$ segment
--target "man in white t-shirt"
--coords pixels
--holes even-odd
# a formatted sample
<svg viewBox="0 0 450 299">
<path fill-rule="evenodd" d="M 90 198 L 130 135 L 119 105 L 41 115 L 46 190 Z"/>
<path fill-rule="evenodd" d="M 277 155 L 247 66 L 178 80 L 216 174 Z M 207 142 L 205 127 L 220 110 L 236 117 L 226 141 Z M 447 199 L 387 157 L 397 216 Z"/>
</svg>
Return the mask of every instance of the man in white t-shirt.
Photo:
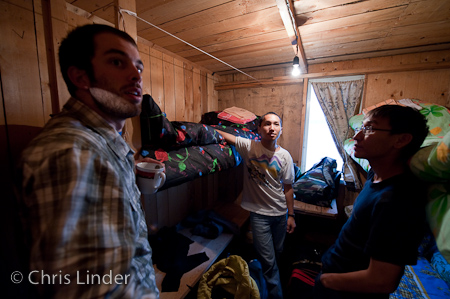
<svg viewBox="0 0 450 299">
<path fill-rule="evenodd" d="M 283 298 L 281 282 L 277 262 L 277 258 L 282 251 L 286 232 L 292 233 L 296 227 L 293 204 L 294 205 L 292 182 L 294 182 L 294 169 L 292 157 L 288 152 L 276 143 L 282 132 L 282 120 L 275 112 L 269 112 L 262 116 L 258 131 L 261 136 L 261 141 L 256 141 L 239 137 L 217 130 L 229 144 L 235 145 L 237 151 L 242 157 L 245 164 L 244 184 L 242 201 L 241 206 L 250 212 L 250 219 L 252 230 L 254 247 L 261 263 L 269 294 L 269 298 Z"/>
</svg>

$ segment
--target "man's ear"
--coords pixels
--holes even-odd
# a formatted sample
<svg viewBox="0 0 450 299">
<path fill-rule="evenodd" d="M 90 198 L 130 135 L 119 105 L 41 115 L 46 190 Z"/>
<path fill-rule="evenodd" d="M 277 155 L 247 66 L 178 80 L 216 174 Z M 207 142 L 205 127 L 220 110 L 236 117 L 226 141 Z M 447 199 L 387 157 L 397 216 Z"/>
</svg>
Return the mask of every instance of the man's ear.
<svg viewBox="0 0 450 299">
<path fill-rule="evenodd" d="M 402 133 L 404 134 L 399 134 L 398 138 L 394 146 L 397 148 L 402 148 L 409 144 L 412 140 L 413 138 L 412 134 L 408 133 Z"/>
<path fill-rule="evenodd" d="M 79 89 L 89 89 L 90 87 L 90 82 L 89 77 L 86 72 L 85 70 L 82 70 L 74 66 L 70 66 L 68 69 L 67 73 L 69 78 L 74 85 Z"/>
</svg>

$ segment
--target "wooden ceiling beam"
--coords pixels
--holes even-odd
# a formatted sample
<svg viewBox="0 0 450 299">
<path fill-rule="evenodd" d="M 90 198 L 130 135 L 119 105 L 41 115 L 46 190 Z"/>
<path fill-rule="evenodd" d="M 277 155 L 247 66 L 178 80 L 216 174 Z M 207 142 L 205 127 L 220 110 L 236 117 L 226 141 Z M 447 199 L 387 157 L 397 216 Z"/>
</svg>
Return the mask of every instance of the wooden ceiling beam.
<svg viewBox="0 0 450 299">
<path fill-rule="evenodd" d="M 278 9 L 292 46 L 294 50 L 294 55 L 297 55 L 299 58 L 300 68 L 302 73 L 306 74 L 308 71 L 306 58 L 301 40 L 300 34 L 298 30 L 298 26 L 296 22 L 295 18 L 293 18 L 294 14 L 292 0 L 276 0 L 276 2 Z"/>
<path fill-rule="evenodd" d="M 297 84 L 305 79 L 321 78 L 341 76 L 360 75 L 383 73 L 388 73 L 431 70 L 444 69 L 450 69 L 450 61 L 436 61 L 438 62 L 415 63 L 411 64 L 389 65 L 377 66 L 379 67 L 370 66 L 365 68 L 349 69 L 330 71 L 318 72 L 306 74 L 302 74 L 297 78 L 294 79 L 290 76 L 284 76 L 274 77 L 270 79 L 262 79 L 257 82 L 249 80 L 247 81 L 243 81 L 223 82 L 215 84 L 215 90 L 223 90 L 259 87 L 274 85 L 282 85 Z"/>
</svg>

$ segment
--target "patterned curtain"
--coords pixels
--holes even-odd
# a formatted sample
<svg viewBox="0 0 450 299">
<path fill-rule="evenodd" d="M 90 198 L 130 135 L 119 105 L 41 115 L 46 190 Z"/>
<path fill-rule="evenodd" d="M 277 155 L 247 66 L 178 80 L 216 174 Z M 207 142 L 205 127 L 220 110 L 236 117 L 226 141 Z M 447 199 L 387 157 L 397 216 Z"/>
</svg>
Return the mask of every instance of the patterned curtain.
<svg viewBox="0 0 450 299">
<path fill-rule="evenodd" d="M 324 113 L 334 141 L 344 163 L 342 170 L 345 182 L 350 185 L 354 184 L 355 189 L 361 189 L 361 182 L 357 174 L 356 167 L 351 157 L 344 151 L 343 143 L 347 138 L 351 137 L 352 131 L 348 124 L 349 118 L 356 114 L 361 104 L 364 80 L 360 80 L 337 82 L 311 82 L 320 105 Z"/>
</svg>

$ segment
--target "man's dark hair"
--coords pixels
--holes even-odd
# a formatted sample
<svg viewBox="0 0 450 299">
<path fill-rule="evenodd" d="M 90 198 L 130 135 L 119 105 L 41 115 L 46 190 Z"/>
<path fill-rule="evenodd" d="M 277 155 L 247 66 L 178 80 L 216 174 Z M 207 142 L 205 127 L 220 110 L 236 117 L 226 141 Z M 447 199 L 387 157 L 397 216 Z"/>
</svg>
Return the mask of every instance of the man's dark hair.
<svg viewBox="0 0 450 299">
<path fill-rule="evenodd" d="M 408 133 L 412 135 L 412 140 L 408 145 L 404 147 L 402 151 L 406 159 L 415 154 L 422 144 L 428 134 L 429 130 L 425 116 L 420 113 L 420 111 L 411 107 L 406 107 L 398 105 L 383 105 L 368 112 L 366 116 L 370 116 L 374 118 L 383 118 L 388 119 L 391 129 L 391 134 L 395 134 Z"/>
<path fill-rule="evenodd" d="M 268 112 L 266 113 L 262 116 L 260 117 L 259 122 L 259 127 L 261 127 L 263 123 L 263 119 L 264 120 L 266 115 L 272 114 L 277 116 L 279 118 L 280 122 L 280 126 L 282 127 L 282 122 L 281 118 L 277 113 L 273 112 Z"/>
<path fill-rule="evenodd" d="M 111 33 L 133 44 L 137 48 L 136 43 L 132 37 L 125 32 L 110 26 L 101 24 L 90 24 L 78 27 L 71 31 L 62 42 L 59 48 L 59 58 L 60 68 L 70 94 L 73 96 L 77 88 L 71 81 L 67 74 L 69 67 L 74 66 L 81 70 L 85 70 L 90 78 L 93 78 L 93 71 L 91 61 L 95 53 L 95 44 L 94 40 L 97 35 L 103 33 Z"/>
</svg>

